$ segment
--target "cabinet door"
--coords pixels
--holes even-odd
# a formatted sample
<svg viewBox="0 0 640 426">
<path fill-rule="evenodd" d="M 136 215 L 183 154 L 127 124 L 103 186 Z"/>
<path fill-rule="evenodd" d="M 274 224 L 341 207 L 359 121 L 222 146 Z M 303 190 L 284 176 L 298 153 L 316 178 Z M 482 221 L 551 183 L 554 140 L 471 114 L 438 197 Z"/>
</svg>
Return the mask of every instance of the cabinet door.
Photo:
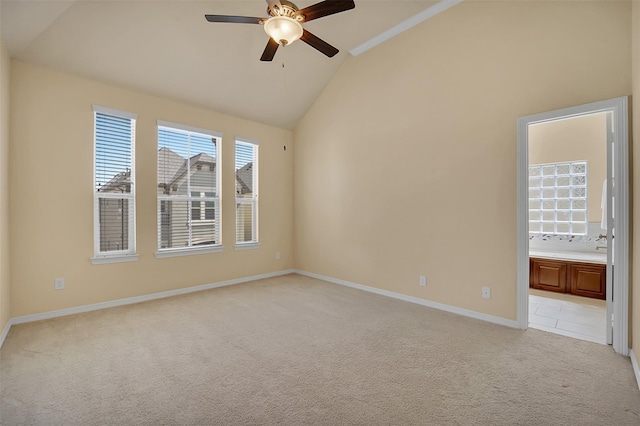
<svg viewBox="0 0 640 426">
<path fill-rule="evenodd" d="M 570 266 L 570 292 L 576 295 L 602 299 L 606 298 L 606 265 L 572 263 Z"/>
<path fill-rule="evenodd" d="M 560 261 L 536 259 L 531 259 L 531 287 L 537 289 L 564 293 L 568 290 L 567 283 L 567 263 Z"/>
</svg>

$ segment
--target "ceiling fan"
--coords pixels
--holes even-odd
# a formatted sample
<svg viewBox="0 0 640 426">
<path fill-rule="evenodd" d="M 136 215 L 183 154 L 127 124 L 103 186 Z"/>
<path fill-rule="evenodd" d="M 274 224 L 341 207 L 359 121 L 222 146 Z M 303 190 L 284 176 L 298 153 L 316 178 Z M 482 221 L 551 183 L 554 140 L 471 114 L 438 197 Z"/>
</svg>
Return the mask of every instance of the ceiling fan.
<svg viewBox="0 0 640 426">
<path fill-rule="evenodd" d="M 279 46 L 285 46 L 299 39 L 329 57 L 336 55 L 339 50 L 314 35 L 302 27 L 302 23 L 355 8 L 355 1 L 345 0 L 329 0 L 320 2 L 300 10 L 294 3 L 286 0 L 266 0 L 268 4 L 267 10 L 269 18 L 238 16 L 216 15 L 205 15 L 206 20 L 210 22 L 253 24 L 259 24 L 264 26 L 265 31 L 270 37 L 266 47 L 260 59 L 262 61 L 272 61 Z"/>
</svg>

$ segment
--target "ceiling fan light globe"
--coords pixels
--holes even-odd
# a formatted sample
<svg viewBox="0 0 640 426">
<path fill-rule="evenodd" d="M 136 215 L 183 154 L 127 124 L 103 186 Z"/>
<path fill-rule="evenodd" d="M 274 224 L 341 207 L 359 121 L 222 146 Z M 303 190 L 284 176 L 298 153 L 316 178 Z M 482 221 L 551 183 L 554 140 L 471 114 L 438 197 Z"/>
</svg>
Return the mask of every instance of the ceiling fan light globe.
<svg viewBox="0 0 640 426">
<path fill-rule="evenodd" d="M 286 16 L 273 16 L 264 23 L 264 27 L 265 31 L 270 37 L 281 45 L 284 46 L 288 45 L 299 39 L 303 33 L 302 25 L 298 21 Z"/>
</svg>

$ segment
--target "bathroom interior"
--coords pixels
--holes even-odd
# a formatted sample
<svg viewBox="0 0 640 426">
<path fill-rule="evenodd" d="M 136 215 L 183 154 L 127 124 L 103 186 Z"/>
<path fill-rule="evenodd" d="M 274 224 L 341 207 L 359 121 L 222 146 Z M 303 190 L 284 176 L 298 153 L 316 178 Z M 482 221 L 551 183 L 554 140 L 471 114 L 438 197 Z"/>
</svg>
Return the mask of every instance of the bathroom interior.
<svg viewBox="0 0 640 426">
<path fill-rule="evenodd" d="M 607 225 L 608 221 L 607 204 L 607 112 L 601 112 L 541 123 L 529 126 L 529 278 L 529 327 L 584 340 L 607 344 L 606 316 L 607 282 Z"/>
</svg>

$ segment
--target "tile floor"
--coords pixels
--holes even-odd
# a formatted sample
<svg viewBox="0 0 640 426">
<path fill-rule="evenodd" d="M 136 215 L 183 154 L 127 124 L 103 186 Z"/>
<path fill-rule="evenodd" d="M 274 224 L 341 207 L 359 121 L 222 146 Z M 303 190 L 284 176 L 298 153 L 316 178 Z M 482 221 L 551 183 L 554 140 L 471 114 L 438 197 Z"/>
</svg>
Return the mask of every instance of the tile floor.
<svg viewBox="0 0 640 426">
<path fill-rule="evenodd" d="M 606 344 L 605 318 L 606 314 L 606 302 L 601 300 L 537 290 L 529 288 L 529 327 L 562 335 L 603 344 Z"/>
</svg>

